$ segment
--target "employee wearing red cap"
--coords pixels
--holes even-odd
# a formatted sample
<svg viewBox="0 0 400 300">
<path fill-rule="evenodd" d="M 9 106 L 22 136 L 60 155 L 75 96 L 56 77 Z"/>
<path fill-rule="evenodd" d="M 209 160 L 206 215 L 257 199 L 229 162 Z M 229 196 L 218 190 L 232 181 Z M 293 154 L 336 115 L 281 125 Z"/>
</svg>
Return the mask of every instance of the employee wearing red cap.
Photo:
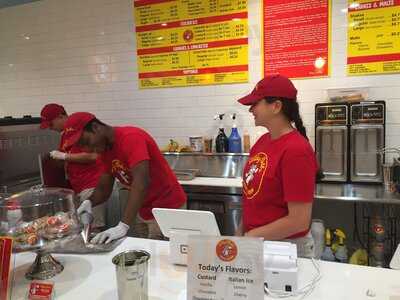
<svg viewBox="0 0 400 300">
<path fill-rule="evenodd" d="M 152 214 L 152 208 L 158 207 L 163 208 L 182 208 L 186 202 L 186 195 L 152 137 L 142 129 L 128 126 L 124 127 L 111 127 L 101 122 L 89 113 L 74 113 L 68 119 L 65 126 L 67 133 L 67 146 L 79 144 L 86 146 L 101 154 L 101 160 L 103 164 L 104 172 L 91 198 L 81 204 L 81 210 L 90 210 L 91 204 L 95 205 L 104 202 L 109 196 L 116 177 L 123 185 L 129 189 L 128 199 L 122 219 L 118 225 L 94 236 L 93 243 L 107 243 L 126 235 L 131 226 L 136 236 L 150 238 L 161 238 L 162 234 Z"/>
<path fill-rule="evenodd" d="M 313 240 L 309 230 L 317 169 L 317 164 L 314 153 L 306 135 L 306 131 L 299 113 L 299 106 L 297 100 L 297 90 L 289 79 L 281 75 L 271 75 L 261 80 L 250 94 L 238 100 L 241 104 L 250 106 L 249 111 L 253 114 L 256 126 L 262 126 L 267 128 L 269 132 L 259 138 L 252 148 L 243 172 L 243 212 L 242 223 L 237 233 L 248 236 L 261 237 L 267 240 L 289 240 L 297 244 L 299 256 L 313 257 Z"/>
<path fill-rule="evenodd" d="M 61 133 L 61 140 L 59 150 L 50 151 L 50 156 L 54 159 L 60 160 L 65 162 L 65 169 L 72 188 L 80 200 L 81 201 L 88 199 L 96 186 L 102 171 L 101 163 L 98 160 L 97 153 L 90 153 L 78 145 L 72 146 L 67 152 L 65 148 L 65 133 L 64 126 L 67 120 L 68 116 L 63 106 L 55 103 L 51 103 L 44 106 L 41 112 L 41 121 L 40 128 L 44 129 L 48 128 Z M 93 209 L 94 223 L 94 227 L 102 227 L 105 225 L 104 214 L 104 206 L 100 206 Z"/>
</svg>

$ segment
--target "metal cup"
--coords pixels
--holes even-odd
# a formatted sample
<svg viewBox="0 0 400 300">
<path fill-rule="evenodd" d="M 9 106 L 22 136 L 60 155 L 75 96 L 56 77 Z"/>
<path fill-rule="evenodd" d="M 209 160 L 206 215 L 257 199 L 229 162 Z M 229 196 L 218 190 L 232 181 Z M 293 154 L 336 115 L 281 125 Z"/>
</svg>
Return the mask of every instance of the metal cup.
<svg viewBox="0 0 400 300">
<path fill-rule="evenodd" d="M 124 252 L 120 253 L 113 257 L 112 261 L 116 268 L 116 272 L 118 291 L 118 296 L 119 300 L 148 300 L 148 262 L 150 258 L 150 254 L 148 252 L 141 250 L 129 250 Z"/>
<path fill-rule="evenodd" d="M 382 164 L 383 183 L 384 187 L 386 191 L 391 191 L 393 184 L 393 165 L 391 164 Z"/>
</svg>

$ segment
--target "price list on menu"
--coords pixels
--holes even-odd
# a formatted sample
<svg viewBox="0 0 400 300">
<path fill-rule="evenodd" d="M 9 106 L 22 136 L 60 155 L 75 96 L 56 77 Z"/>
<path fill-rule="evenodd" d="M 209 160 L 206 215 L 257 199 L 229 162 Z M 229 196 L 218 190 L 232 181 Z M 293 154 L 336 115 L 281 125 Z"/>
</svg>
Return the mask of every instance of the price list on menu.
<svg viewBox="0 0 400 300">
<path fill-rule="evenodd" d="M 139 84 L 139 88 L 151 88 L 231 83 L 242 83 L 248 81 L 248 23 L 247 0 L 136 0 L 134 4 L 134 15 L 137 46 L 137 52 Z"/>
<path fill-rule="evenodd" d="M 370 1 L 360 1 L 348 1 L 348 13 L 347 70 L 348 75 L 363 75 L 374 74 L 395 73 L 400 72 L 400 0 Z"/>
<path fill-rule="evenodd" d="M 331 0 L 263 0 L 263 31 L 264 75 L 280 73 L 291 78 L 302 78 L 323 77 L 329 75 L 329 68 L 330 14 Z"/>
</svg>

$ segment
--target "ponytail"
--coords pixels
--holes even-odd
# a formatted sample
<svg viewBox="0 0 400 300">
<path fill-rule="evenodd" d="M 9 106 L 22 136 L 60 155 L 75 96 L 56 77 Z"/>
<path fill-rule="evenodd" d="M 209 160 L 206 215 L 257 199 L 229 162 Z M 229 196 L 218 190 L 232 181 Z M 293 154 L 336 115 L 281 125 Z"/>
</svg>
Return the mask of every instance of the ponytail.
<svg viewBox="0 0 400 300">
<path fill-rule="evenodd" d="M 299 106 L 297 102 L 294 102 L 293 108 L 292 111 L 292 117 L 291 121 L 294 122 L 296 128 L 303 136 L 305 138 L 308 140 L 307 134 L 306 133 L 306 129 L 304 125 L 301 117 L 299 113 Z"/>
<path fill-rule="evenodd" d="M 298 102 L 292 99 L 282 98 L 269 97 L 265 99 L 268 103 L 272 103 L 279 100 L 282 104 L 282 111 L 283 113 L 290 122 L 293 122 L 297 130 L 302 136 L 308 140 L 308 138 L 306 132 L 306 128 L 305 128 L 301 117 L 299 111 L 299 106 Z"/>
<path fill-rule="evenodd" d="M 304 127 L 302 119 L 299 116 L 299 118 L 294 120 L 295 126 L 296 128 L 300 133 L 301 134 L 308 140 L 308 138 L 306 132 L 306 128 Z"/>
</svg>

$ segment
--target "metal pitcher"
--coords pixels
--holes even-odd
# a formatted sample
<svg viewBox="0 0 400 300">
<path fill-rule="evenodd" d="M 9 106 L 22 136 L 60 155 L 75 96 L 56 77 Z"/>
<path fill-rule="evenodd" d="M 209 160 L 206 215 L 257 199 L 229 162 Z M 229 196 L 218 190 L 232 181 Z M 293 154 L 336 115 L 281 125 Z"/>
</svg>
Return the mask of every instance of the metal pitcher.
<svg viewBox="0 0 400 300">
<path fill-rule="evenodd" d="M 113 257 L 112 261 L 116 268 L 116 275 L 118 290 L 118 296 L 119 300 L 148 300 L 148 262 L 150 258 L 150 254 L 148 252 L 141 250 L 128 250 Z"/>
<path fill-rule="evenodd" d="M 400 192 L 400 158 L 397 157 L 393 158 L 393 182 L 395 186 L 397 192 Z"/>
<path fill-rule="evenodd" d="M 393 182 L 393 166 L 394 165 L 390 164 L 385 163 L 387 164 L 382 164 L 383 182 L 384 187 L 386 191 L 390 191 L 392 190 Z"/>
<path fill-rule="evenodd" d="M 398 188 L 400 182 L 400 147 L 392 147 L 390 148 L 384 148 L 379 151 L 381 158 L 381 162 L 383 177 L 383 183 L 385 190 L 392 192 Z M 399 155 L 398 157 L 393 157 L 393 163 L 385 163 L 385 154 L 390 153 Z"/>
</svg>

